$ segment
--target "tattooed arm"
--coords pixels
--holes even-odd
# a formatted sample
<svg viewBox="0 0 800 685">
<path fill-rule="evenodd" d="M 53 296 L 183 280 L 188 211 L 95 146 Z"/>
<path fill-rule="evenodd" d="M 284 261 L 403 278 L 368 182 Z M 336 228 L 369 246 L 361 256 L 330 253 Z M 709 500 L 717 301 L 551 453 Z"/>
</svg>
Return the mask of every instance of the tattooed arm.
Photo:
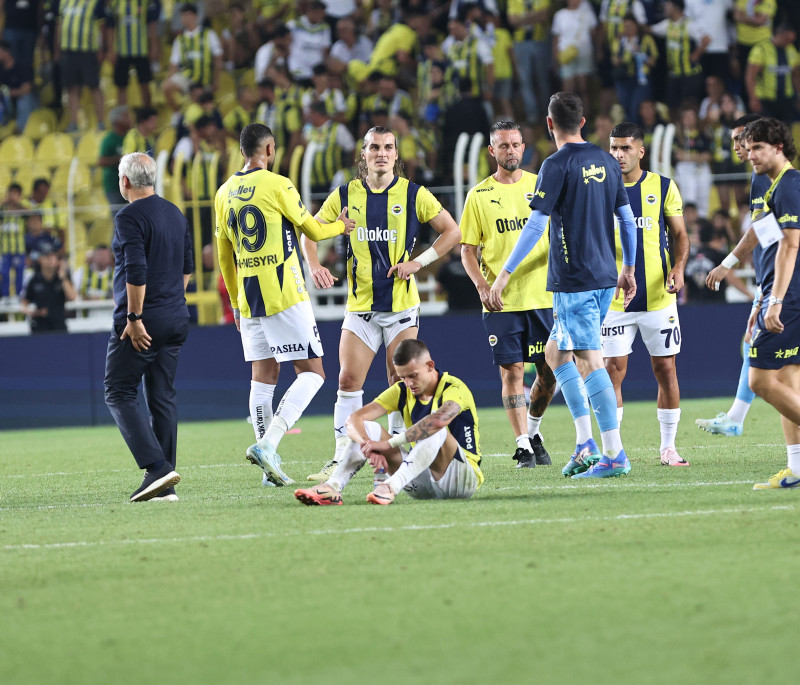
<svg viewBox="0 0 800 685">
<path fill-rule="evenodd" d="M 390 444 L 390 441 L 366 441 L 361 443 L 362 452 L 367 456 L 372 452 L 385 453 L 397 448 L 400 444 L 420 441 L 433 435 L 443 428 L 449 425 L 461 411 L 461 407 L 457 402 L 450 400 L 444 402 L 438 410 L 430 415 L 423 418 L 406 430 L 402 436 L 396 436 L 391 440 L 395 440 L 395 444 Z"/>
</svg>

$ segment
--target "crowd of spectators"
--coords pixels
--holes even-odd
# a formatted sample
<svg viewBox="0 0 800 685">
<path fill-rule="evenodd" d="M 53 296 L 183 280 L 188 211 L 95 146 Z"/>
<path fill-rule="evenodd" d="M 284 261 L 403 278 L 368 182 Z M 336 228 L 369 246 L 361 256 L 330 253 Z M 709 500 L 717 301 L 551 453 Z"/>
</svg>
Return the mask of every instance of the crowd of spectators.
<svg viewBox="0 0 800 685">
<path fill-rule="evenodd" d="M 560 89 L 579 92 L 589 112 L 586 137 L 607 149 L 609 129 L 623 118 L 641 124 L 649 139 L 660 122 L 676 124 L 672 164 L 683 198 L 699 215 L 690 229 L 696 254 L 709 254 L 720 229 L 712 223 L 712 202 L 724 215 L 726 243 L 737 238 L 747 215 L 747 167 L 732 154 L 729 125 L 748 110 L 794 122 L 800 118 L 800 54 L 797 50 L 800 2 L 789 0 L 321 0 L 200 1 L 189 5 L 166 0 L 0 0 L 0 121 L 6 134 L 24 131 L 30 113 L 41 106 L 56 110 L 62 130 L 80 135 L 89 127 L 108 131 L 97 154 L 106 196 L 113 209 L 119 202 L 115 168 L 121 154 L 135 150 L 156 152 L 156 134 L 172 128 L 171 158 L 215 160 L 219 166 L 203 185 L 186 178 L 181 187 L 185 200 L 198 191 L 205 202 L 215 195 L 209 179 L 222 179 L 244 124 L 261 121 L 275 132 L 282 172 L 287 173 L 294 147 L 313 142 L 317 147 L 312 173 L 312 190 L 321 194 L 352 176 L 358 141 L 372 125 L 392 126 L 409 179 L 431 186 L 451 186 L 453 150 L 459 133 L 487 132 L 490 122 L 503 117 L 521 122 L 528 147 L 523 164 L 533 172 L 554 148 L 542 125 L 550 93 Z M 204 245 L 212 236 L 210 209 L 201 218 Z M 44 211 L 36 211 L 22 232 L 36 230 Z M 4 255 L 1 292 L 8 294 L 9 283 Z M 57 240 L 59 226 L 44 226 Z M 135 72 L 138 89 L 127 88 Z"/>
</svg>

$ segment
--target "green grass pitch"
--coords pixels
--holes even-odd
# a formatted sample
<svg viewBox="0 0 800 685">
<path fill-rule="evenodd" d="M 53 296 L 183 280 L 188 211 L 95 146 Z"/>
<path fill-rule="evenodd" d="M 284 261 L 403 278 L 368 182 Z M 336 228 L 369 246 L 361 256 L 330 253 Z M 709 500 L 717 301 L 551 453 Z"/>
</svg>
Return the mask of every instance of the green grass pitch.
<svg viewBox="0 0 800 685">
<path fill-rule="evenodd" d="M 292 488 L 266 489 L 260 485 L 260 471 L 243 460 L 253 432 L 245 421 L 181 425 L 179 439 L 180 503 L 129 504 L 127 500 L 141 478 L 115 427 L 0 433 L 0 681 L 4 683 L 590 683 L 793 683 L 798 608 L 792 599 L 800 562 L 797 491 L 752 492 L 752 485 L 785 467 L 785 451 L 776 412 L 757 400 L 738 439 L 712 436 L 697 430 L 693 420 L 728 408 L 727 400 L 684 401 L 677 446 L 691 468 L 660 467 L 655 403 L 628 403 L 621 431 L 634 469 L 627 477 L 592 483 L 564 479 L 559 473 L 574 445 L 574 431 L 565 406 L 551 407 L 542 427 L 554 466 L 515 471 L 510 430 L 502 410 L 480 410 L 486 482 L 471 501 L 416 502 L 403 495 L 389 508 L 365 504 L 372 478 L 362 471 L 346 489 L 343 507 L 304 507 L 294 500 Z M 326 460 L 333 446 L 330 417 L 302 418 L 300 435 L 287 435 L 281 446 L 286 471 L 300 483 Z"/>
</svg>

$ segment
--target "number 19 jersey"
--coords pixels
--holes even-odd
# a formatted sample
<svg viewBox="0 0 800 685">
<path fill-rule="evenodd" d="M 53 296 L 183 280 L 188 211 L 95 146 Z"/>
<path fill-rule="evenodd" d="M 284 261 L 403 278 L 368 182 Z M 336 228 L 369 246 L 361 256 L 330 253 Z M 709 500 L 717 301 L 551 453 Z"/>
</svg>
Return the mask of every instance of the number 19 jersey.
<svg viewBox="0 0 800 685">
<path fill-rule="evenodd" d="M 218 190 L 215 201 L 216 219 L 216 232 L 220 263 L 233 306 L 239 308 L 242 316 L 249 318 L 273 315 L 309 298 L 299 255 L 298 227 L 310 216 L 297 191 L 289 179 L 264 169 L 253 169 L 245 172 L 236 172 Z M 228 277 L 232 260 L 236 267 L 236 279 Z"/>
</svg>

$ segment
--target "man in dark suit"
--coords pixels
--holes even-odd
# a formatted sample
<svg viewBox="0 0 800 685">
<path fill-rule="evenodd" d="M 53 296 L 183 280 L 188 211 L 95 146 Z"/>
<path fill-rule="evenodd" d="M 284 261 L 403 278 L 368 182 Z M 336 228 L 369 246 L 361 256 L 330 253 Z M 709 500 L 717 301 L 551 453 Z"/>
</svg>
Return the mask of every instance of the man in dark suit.
<svg viewBox="0 0 800 685">
<path fill-rule="evenodd" d="M 122 195 L 129 204 L 116 214 L 113 244 L 116 268 L 114 279 L 114 328 L 108 346 L 105 377 L 105 397 L 106 403 L 139 467 L 145 471 L 143 482 L 130 498 L 132 502 L 152 500 L 177 501 L 173 486 L 181 479 L 176 471 L 177 417 L 174 382 L 179 352 L 188 334 L 189 316 L 185 298 L 185 289 L 193 270 L 192 243 L 186 219 L 176 206 L 155 194 L 156 163 L 152 158 L 138 152 L 123 156 L 119 165 L 119 188 Z M 139 405 L 137 398 L 138 386 L 143 379 L 147 411 Z"/>
</svg>

